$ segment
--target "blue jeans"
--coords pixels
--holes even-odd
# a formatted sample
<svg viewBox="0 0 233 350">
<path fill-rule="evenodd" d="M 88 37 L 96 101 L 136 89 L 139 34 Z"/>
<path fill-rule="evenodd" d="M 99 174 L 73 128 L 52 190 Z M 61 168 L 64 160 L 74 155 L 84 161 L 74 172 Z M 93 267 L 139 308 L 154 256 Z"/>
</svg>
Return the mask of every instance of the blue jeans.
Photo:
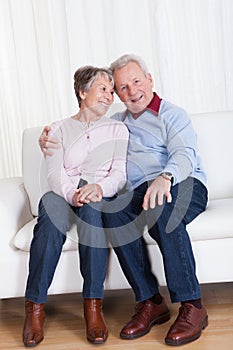
<svg viewBox="0 0 233 350">
<path fill-rule="evenodd" d="M 195 265 L 195 261 L 189 236 L 185 226 L 206 209 L 208 196 L 207 189 L 199 180 L 189 177 L 184 181 L 176 185 L 171 188 L 172 199 L 172 203 L 165 203 L 161 206 L 145 211 L 142 210 L 142 204 L 144 196 L 149 184 L 144 183 L 134 190 L 133 196 L 130 192 L 122 196 L 128 196 L 128 201 L 124 198 L 126 205 L 122 210 L 106 216 L 106 225 L 109 229 L 109 232 L 114 234 L 115 245 L 121 246 L 138 237 L 142 232 L 144 225 L 148 225 L 149 233 L 157 243 L 162 254 L 167 284 L 172 302 L 176 302 L 201 298 L 200 287 L 196 276 Z M 135 253 L 131 261 L 131 265 L 136 267 L 138 258 Z M 148 271 L 148 275 L 151 280 L 151 275 Z M 141 256 L 142 259 L 147 260 L 147 258 Z M 132 285 L 134 289 L 137 287 Z M 125 271 L 126 276 L 128 271 Z"/>
<path fill-rule="evenodd" d="M 70 228 L 72 223 L 76 223 L 79 235 L 80 270 L 84 280 L 83 289 L 83 298 L 103 298 L 103 286 L 106 275 L 109 245 L 111 243 L 119 260 L 121 267 L 125 274 L 135 293 L 136 300 L 143 300 L 149 298 L 158 291 L 157 281 L 151 272 L 149 261 L 144 240 L 140 235 L 126 244 L 116 246 L 113 232 L 108 233 L 104 230 L 106 219 L 109 215 L 109 211 L 116 211 L 114 206 L 118 206 L 118 199 L 105 198 L 100 202 L 96 203 L 86 204 L 80 208 L 72 207 L 61 197 L 52 192 L 48 192 L 42 198 L 39 204 L 39 211 L 37 224 L 35 225 L 33 238 L 30 250 L 29 272 L 25 295 L 26 298 L 36 303 L 42 303 L 46 302 L 48 289 L 51 283 L 61 254 L 62 248 L 66 240 L 66 233 Z"/>
</svg>

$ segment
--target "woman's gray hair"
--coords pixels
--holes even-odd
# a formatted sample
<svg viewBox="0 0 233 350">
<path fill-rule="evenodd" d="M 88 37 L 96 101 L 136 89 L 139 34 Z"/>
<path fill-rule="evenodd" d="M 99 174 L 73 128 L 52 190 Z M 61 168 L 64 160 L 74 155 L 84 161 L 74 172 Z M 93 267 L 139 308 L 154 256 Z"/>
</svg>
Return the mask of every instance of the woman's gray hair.
<svg viewBox="0 0 233 350">
<path fill-rule="evenodd" d="M 81 67 L 75 72 L 74 77 L 74 88 L 76 96 L 78 100 L 79 108 L 81 105 L 81 99 L 79 94 L 81 90 L 83 92 L 88 92 L 90 89 L 93 83 L 98 77 L 103 76 L 107 78 L 114 88 L 114 82 L 112 74 L 110 69 L 108 68 L 100 68 L 88 65 L 86 66 Z"/>
<path fill-rule="evenodd" d="M 113 75 L 116 70 L 117 70 L 124 67 L 125 66 L 129 63 L 132 62 L 134 62 L 141 68 L 147 78 L 148 72 L 149 74 L 148 69 L 145 63 L 141 57 L 131 54 L 125 54 L 117 59 L 113 62 L 111 63 L 110 68 Z"/>
</svg>

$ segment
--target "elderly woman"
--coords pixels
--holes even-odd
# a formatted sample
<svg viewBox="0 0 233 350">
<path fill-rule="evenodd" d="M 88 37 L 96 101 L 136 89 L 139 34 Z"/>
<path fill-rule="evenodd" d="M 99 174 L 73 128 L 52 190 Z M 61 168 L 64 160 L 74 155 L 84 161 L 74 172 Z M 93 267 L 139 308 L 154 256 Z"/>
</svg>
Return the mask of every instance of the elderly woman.
<svg viewBox="0 0 233 350">
<path fill-rule="evenodd" d="M 30 347 L 38 345 L 43 339 L 43 329 L 45 317 L 44 309 L 48 290 L 53 278 L 66 236 L 72 222 L 76 221 L 79 238 L 79 245 L 80 267 L 84 282 L 83 286 L 84 312 L 87 330 L 87 339 L 94 344 L 102 343 L 107 339 L 108 331 L 104 319 L 102 310 L 103 286 L 106 275 L 108 256 L 108 245 L 104 229 L 104 217 L 106 209 L 118 191 L 122 189 L 126 181 L 125 167 L 128 141 L 128 131 L 122 122 L 112 120 L 104 115 L 113 102 L 114 86 L 112 75 L 107 69 L 86 66 L 77 70 L 74 76 L 74 87 L 80 108 L 76 115 L 53 123 L 49 136 L 55 137 L 59 142 L 59 146 L 52 155 L 46 157 L 48 176 L 48 183 L 51 191 L 45 194 L 40 200 L 38 220 L 36 225 L 30 251 L 29 273 L 25 296 L 25 322 L 23 332 L 23 341 L 25 346 Z"/>
</svg>

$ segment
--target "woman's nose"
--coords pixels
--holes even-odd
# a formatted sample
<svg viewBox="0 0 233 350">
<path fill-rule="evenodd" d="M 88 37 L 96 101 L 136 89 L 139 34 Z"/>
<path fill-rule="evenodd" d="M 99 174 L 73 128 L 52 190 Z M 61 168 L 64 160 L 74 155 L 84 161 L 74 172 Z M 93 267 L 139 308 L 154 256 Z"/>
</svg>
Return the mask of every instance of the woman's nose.
<svg viewBox="0 0 233 350">
<path fill-rule="evenodd" d="M 105 98 L 110 101 L 113 99 L 113 94 L 111 92 L 107 92 L 106 90 L 105 94 Z"/>
</svg>

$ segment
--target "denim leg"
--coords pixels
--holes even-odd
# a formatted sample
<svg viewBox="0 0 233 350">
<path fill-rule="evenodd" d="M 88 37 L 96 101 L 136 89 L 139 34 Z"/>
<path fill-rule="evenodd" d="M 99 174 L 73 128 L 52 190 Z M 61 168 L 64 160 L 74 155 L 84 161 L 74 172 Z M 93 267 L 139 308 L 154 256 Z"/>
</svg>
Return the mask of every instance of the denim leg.
<svg viewBox="0 0 233 350">
<path fill-rule="evenodd" d="M 57 264 L 59 260 L 63 245 L 66 240 L 66 233 L 70 228 L 74 213 L 68 203 L 61 197 L 52 192 L 47 192 L 41 199 L 39 205 L 39 211 L 37 223 L 34 228 L 34 234 L 30 249 L 29 273 L 27 281 L 25 296 L 28 299 L 36 303 L 42 303 L 46 302 L 48 289 L 52 281 Z"/>
<path fill-rule="evenodd" d="M 150 261 L 148 255 L 147 248 L 143 237 L 142 237 L 132 242 L 122 246 L 114 247 L 113 248 L 117 256 L 123 272 L 134 292 L 136 301 L 141 301 L 146 300 L 150 298 L 159 292 L 158 285 L 157 281 L 151 270 L 151 266 Z"/>
<path fill-rule="evenodd" d="M 103 218 L 106 232 L 108 239 L 112 246 L 117 256 L 122 269 L 135 294 L 136 301 L 140 301 L 148 299 L 158 292 L 158 286 L 156 278 L 152 273 L 146 245 L 143 236 L 144 223 L 142 209 L 142 201 L 147 187 L 146 185 L 142 185 L 133 192 L 129 192 L 121 195 L 109 203 L 106 207 L 103 213 Z"/>
<path fill-rule="evenodd" d="M 108 259 L 108 245 L 103 227 L 102 214 L 102 201 L 97 203 L 86 204 L 80 208 L 76 208 L 77 223 L 77 227 L 79 238 L 79 246 L 80 268 L 84 283 L 83 284 L 83 298 L 103 298 L 104 284 L 106 274 Z"/>
<path fill-rule="evenodd" d="M 172 303 L 188 300 L 197 299 L 201 297 L 200 288 L 196 273 L 195 261 L 189 236 L 185 226 L 192 221 L 198 215 L 205 210 L 207 202 L 207 191 L 204 185 L 196 179 L 192 178 L 188 179 L 173 187 L 171 191 L 172 197 L 172 203 L 165 203 L 162 207 L 157 207 L 153 210 L 149 210 L 147 216 L 147 221 L 150 227 L 149 232 L 152 237 L 156 240 L 162 253 L 167 283 Z"/>
</svg>

